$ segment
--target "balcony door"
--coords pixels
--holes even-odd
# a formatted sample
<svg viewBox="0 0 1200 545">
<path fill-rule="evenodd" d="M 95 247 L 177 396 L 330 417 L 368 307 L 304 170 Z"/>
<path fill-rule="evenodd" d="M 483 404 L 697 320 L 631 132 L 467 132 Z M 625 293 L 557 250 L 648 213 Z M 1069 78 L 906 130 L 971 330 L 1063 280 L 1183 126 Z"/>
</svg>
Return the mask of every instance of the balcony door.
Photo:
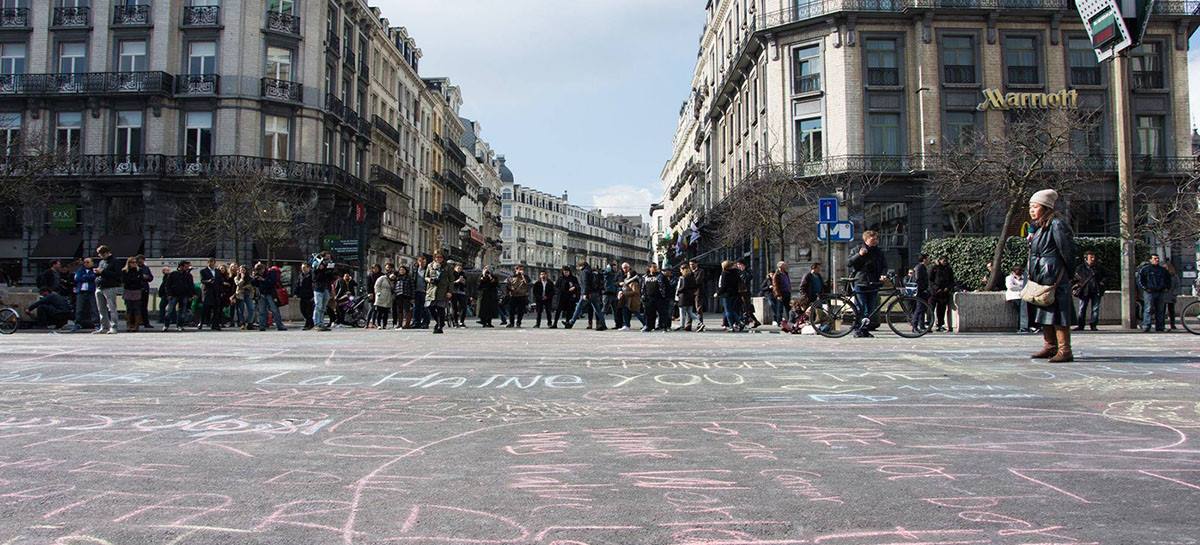
<svg viewBox="0 0 1200 545">
<path fill-rule="evenodd" d="M 147 52 L 147 46 L 145 41 L 141 40 L 125 40 L 118 43 L 118 61 L 117 71 L 122 73 L 137 72 L 143 72 L 148 69 Z"/>
<path fill-rule="evenodd" d="M 287 14 L 293 14 L 294 10 L 294 0 L 268 0 L 268 12 Z"/>
<path fill-rule="evenodd" d="M 276 47 L 268 47 L 265 77 L 277 80 L 286 81 L 292 81 L 292 52 L 288 49 Z"/>
<path fill-rule="evenodd" d="M 116 115 L 116 130 L 114 140 L 114 150 L 117 157 L 118 171 L 124 173 L 135 173 L 140 169 L 143 139 L 143 113 L 139 111 L 118 111 Z"/>
</svg>

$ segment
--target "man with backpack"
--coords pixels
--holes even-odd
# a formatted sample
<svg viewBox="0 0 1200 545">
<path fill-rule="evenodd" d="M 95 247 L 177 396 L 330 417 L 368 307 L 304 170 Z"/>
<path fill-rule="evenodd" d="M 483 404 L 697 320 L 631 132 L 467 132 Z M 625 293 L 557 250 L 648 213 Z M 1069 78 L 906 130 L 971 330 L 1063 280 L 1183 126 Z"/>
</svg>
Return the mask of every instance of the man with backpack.
<svg viewBox="0 0 1200 545">
<path fill-rule="evenodd" d="M 101 244 L 97 249 L 98 256 L 96 301 L 100 317 L 100 326 L 94 333 L 117 334 L 118 313 L 116 305 L 118 294 L 123 285 L 122 267 L 118 261 L 113 255 L 109 247 Z"/>
<path fill-rule="evenodd" d="M 563 324 L 565 328 L 570 329 L 587 308 L 591 307 L 595 316 L 595 331 L 603 331 L 607 329 L 602 298 L 605 288 L 604 275 L 597 273 L 585 260 L 578 263 L 579 277 L 580 288 L 585 291 L 585 295 L 579 299 L 572 318 Z"/>
<path fill-rule="evenodd" d="M 190 262 L 185 260 L 180 262 L 176 270 L 170 273 L 163 281 L 166 294 L 169 298 L 164 319 L 163 332 L 168 331 L 173 322 L 177 331 L 182 331 L 183 323 L 189 320 L 187 316 L 191 300 L 195 293 L 194 280 L 191 274 L 191 267 Z"/>
</svg>

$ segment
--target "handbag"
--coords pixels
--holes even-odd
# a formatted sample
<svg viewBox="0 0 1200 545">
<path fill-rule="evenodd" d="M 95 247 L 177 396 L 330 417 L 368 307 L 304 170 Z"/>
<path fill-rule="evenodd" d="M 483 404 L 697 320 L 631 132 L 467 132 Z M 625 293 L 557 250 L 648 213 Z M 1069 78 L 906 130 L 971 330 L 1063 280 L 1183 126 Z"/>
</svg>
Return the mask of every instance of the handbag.
<svg viewBox="0 0 1200 545">
<path fill-rule="evenodd" d="M 1029 304 L 1044 308 L 1052 306 L 1056 303 L 1056 292 L 1057 288 L 1062 281 L 1066 271 L 1060 271 L 1057 281 L 1052 285 L 1044 285 L 1028 280 L 1026 284 L 1022 289 L 1020 295 L 1022 300 Z"/>
<path fill-rule="evenodd" d="M 276 294 L 277 306 L 283 307 L 288 305 L 289 301 L 289 295 L 286 289 L 281 286 L 277 286 L 276 290 Z"/>
<path fill-rule="evenodd" d="M 134 302 L 138 302 L 142 300 L 142 290 L 136 289 L 129 289 L 124 291 L 123 296 L 126 301 Z"/>
</svg>

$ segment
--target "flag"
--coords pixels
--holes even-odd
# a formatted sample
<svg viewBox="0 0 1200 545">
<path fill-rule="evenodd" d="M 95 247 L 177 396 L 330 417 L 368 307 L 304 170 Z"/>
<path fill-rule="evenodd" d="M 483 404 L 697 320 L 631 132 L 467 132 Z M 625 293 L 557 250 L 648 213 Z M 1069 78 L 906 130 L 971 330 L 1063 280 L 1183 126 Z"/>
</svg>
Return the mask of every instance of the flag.
<svg viewBox="0 0 1200 545">
<path fill-rule="evenodd" d="M 689 241 L 692 244 L 694 244 L 700 240 L 699 228 L 693 220 L 689 226 L 689 230 L 690 234 Z"/>
</svg>

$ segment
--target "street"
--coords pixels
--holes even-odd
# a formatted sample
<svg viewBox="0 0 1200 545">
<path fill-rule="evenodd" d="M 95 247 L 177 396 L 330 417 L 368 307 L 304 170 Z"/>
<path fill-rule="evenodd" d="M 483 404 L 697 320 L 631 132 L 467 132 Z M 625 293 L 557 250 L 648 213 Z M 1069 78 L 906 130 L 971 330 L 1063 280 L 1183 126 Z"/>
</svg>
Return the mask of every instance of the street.
<svg viewBox="0 0 1200 545">
<path fill-rule="evenodd" d="M 992 334 L 836 340 L 775 334 L 664 334 L 471 328 L 438 336 L 416 331 L 253 332 L 92 335 L 52 335 L 23 332 L 0 340 L 0 545 L 98 545 L 347 544 L 373 543 L 602 545 L 1200 544 L 1200 336 L 1105 333 L 1076 335 L 1076 363 L 1055 366 L 1026 358 L 1040 346 L 1040 337 Z"/>
</svg>

